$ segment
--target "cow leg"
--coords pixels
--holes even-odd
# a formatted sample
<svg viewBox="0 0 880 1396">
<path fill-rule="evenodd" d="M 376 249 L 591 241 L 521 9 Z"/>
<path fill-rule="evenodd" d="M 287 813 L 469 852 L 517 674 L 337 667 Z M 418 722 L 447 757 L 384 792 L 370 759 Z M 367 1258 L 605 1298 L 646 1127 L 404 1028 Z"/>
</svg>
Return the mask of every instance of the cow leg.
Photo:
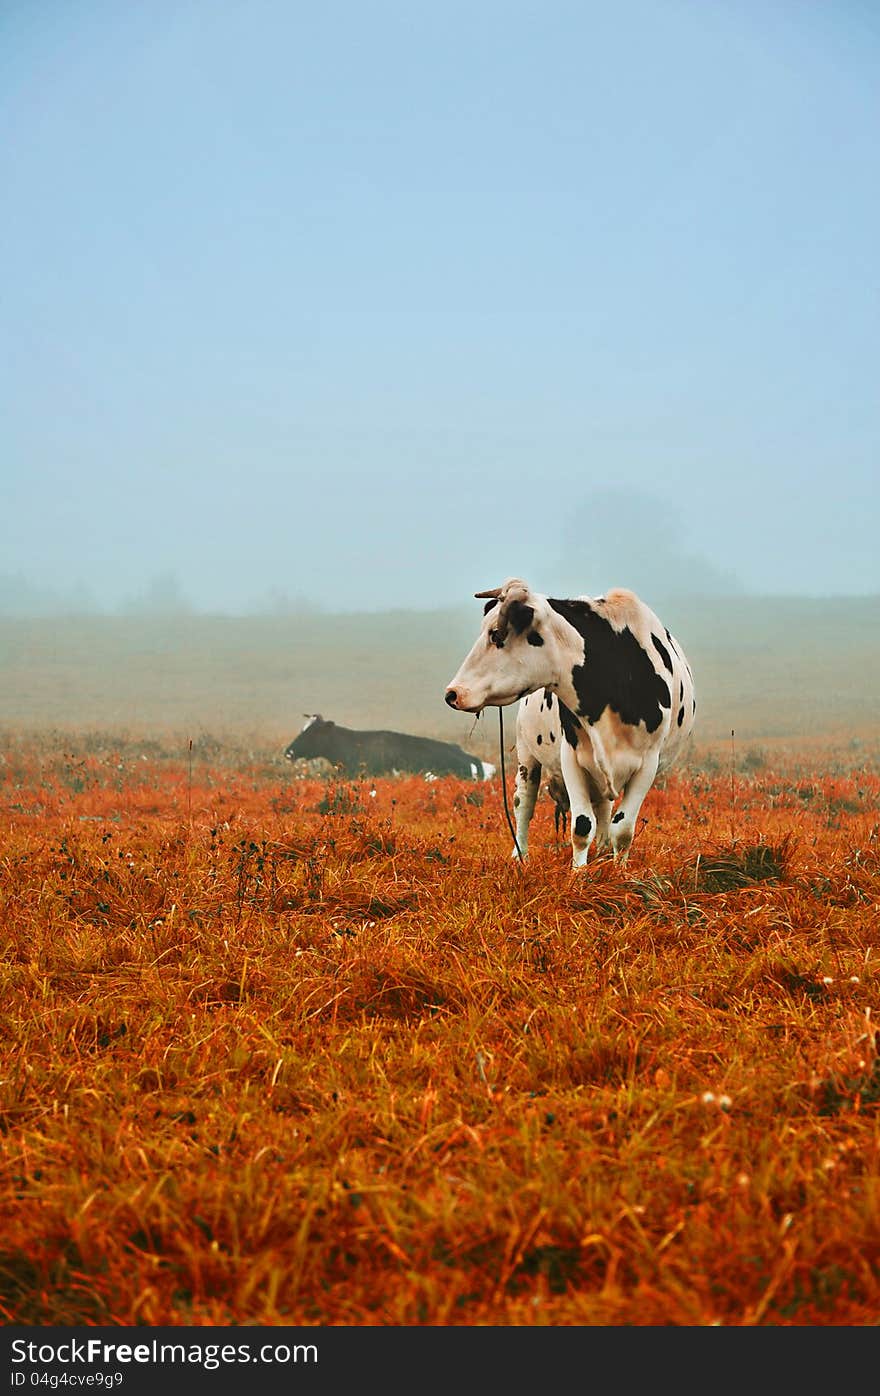
<svg viewBox="0 0 880 1396">
<path fill-rule="evenodd" d="M 611 842 L 611 815 L 612 803 L 610 799 L 599 794 L 597 790 L 592 790 L 591 793 L 596 822 L 596 832 L 595 836 L 596 852 L 607 849 Z"/>
<path fill-rule="evenodd" d="M 563 780 L 554 774 L 549 779 L 546 786 L 547 793 L 554 803 L 554 827 L 556 843 L 559 846 L 560 838 L 567 840 L 569 801 Z"/>
<path fill-rule="evenodd" d="M 644 799 L 656 776 L 659 760 L 659 753 L 653 753 L 645 759 L 640 767 L 626 783 L 620 805 L 611 818 L 611 843 L 615 860 L 625 864 L 635 831 L 637 818 Z"/>
<path fill-rule="evenodd" d="M 596 819 L 590 795 L 590 784 L 586 772 L 581 768 L 571 747 L 566 742 L 561 749 L 561 761 L 562 771 L 570 802 L 572 865 L 575 869 L 582 867 L 587 863 L 589 851 L 596 835 Z"/>
<path fill-rule="evenodd" d="M 534 810 L 540 785 L 541 765 L 529 757 L 519 761 L 515 787 L 514 799 L 516 842 L 523 860 L 527 857 L 529 826 Z M 519 857 L 516 845 L 511 853 L 514 858 Z"/>
</svg>

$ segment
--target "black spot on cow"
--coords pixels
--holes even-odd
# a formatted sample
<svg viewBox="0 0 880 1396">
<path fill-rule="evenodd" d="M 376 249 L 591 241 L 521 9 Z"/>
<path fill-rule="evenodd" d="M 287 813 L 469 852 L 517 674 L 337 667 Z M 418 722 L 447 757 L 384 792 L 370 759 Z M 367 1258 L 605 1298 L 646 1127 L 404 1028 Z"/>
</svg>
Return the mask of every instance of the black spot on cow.
<svg viewBox="0 0 880 1396">
<path fill-rule="evenodd" d="M 556 738 L 555 737 L 555 733 L 552 731 L 550 731 L 549 736 L 549 738 L 551 742 L 555 742 Z"/>
<path fill-rule="evenodd" d="M 578 745 L 578 736 L 580 729 L 580 725 L 574 715 L 560 699 L 559 706 L 559 712 L 563 736 L 570 746 L 574 748 Z"/>
<path fill-rule="evenodd" d="M 618 810 L 613 816 L 611 822 L 612 824 L 616 824 L 625 818 L 625 810 Z"/>
<path fill-rule="evenodd" d="M 552 709 L 553 699 L 553 693 L 545 687 L 543 697 L 543 702 L 547 705 L 548 710 Z"/>
<path fill-rule="evenodd" d="M 589 817 L 584 814 L 579 814 L 576 819 L 574 826 L 574 832 L 578 837 L 587 838 L 592 827 L 592 822 Z"/>
<path fill-rule="evenodd" d="M 680 686 L 680 692 L 679 699 L 680 703 L 683 702 L 684 696 L 684 688 L 683 681 L 681 681 Z"/>
<path fill-rule="evenodd" d="M 530 631 L 527 636 L 527 642 L 533 646 L 542 646 L 544 643 L 543 637 L 536 631 Z"/>
<path fill-rule="evenodd" d="M 511 601 L 507 608 L 507 617 L 509 623 L 518 634 L 524 633 L 532 623 L 534 616 L 534 608 L 520 601 Z"/>
<path fill-rule="evenodd" d="M 692 699 L 692 713 L 695 714 L 696 708 L 696 703 L 695 699 L 696 698 Z"/>
<path fill-rule="evenodd" d="M 542 767 L 538 764 L 536 764 L 529 773 L 529 779 L 532 784 L 538 785 L 540 781 Z"/>
<path fill-rule="evenodd" d="M 536 744 L 541 746 L 542 742 L 542 735 L 539 733 L 536 738 Z"/>
<path fill-rule="evenodd" d="M 680 728 L 682 726 L 685 714 L 685 710 L 683 706 L 679 710 L 677 718 L 677 724 Z"/>
<path fill-rule="evenodd" d="M 671 658 L 669 652 L 666 647 L 656 634 L 652 632 L 651 639 L 654 646 L 661 658 L 665 667 L 670 674 L 674 672 Z"/>
<path fill-rule="evenodd" d="M 654 732 L 663 721 L 662 709 L 671 707 L 671 695 L 667 683 L 655 670 L 651 660 L 628 626 L 619 632 L 586 601 L 549 599 L 549 603 L 584 639 L 585 663 L 573 667 L 572 680 L 579 699 L 578 714 L 593 722 L 598 720 L 607 707 L 611 707 L 626 724 L 636 726 L 643 720 L 648 732 Z M 563 720 L 563 729 L 569 741 L 569 732 Z"/>
</svg>

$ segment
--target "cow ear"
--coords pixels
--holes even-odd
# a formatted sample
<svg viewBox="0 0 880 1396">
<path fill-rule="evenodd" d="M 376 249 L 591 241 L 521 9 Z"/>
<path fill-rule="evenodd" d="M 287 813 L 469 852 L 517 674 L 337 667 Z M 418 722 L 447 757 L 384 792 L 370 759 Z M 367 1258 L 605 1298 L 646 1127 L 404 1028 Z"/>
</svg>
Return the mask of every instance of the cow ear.
<svg viewBox="0 0 880 1396">
<path fill-rule="evenodd" d="M 522 634 L 532 623 L 534 616 L 534 608 L 519 601 L 512 601 L 508 608 L 508 615 L 509 623 L 518 634 Z"/>
</svg>

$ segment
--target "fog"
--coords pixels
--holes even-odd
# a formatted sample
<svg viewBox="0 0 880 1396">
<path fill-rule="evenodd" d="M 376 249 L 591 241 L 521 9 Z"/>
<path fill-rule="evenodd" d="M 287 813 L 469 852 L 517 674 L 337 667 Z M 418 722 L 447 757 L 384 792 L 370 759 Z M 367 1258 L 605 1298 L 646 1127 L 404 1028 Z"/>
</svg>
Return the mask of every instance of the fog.
<svg viewBox="0 0 880 1396">
<path fill-rule="evenodd" d="M 880 320 L 877 295 L 880 10 L 866 5 L 649 3 L 445 4 L 174 3 L 33 5 L 20 0 L 0 12 L 4 304 L 0 330 L 0 614 L 28 616 L 61 612 L 275 614 L 458 606 L 512 574 L 553 595 L 632 586 L 654 604 L 676 595 L 858 596 L 880 593 L 878 490 Z"/>
</svg>

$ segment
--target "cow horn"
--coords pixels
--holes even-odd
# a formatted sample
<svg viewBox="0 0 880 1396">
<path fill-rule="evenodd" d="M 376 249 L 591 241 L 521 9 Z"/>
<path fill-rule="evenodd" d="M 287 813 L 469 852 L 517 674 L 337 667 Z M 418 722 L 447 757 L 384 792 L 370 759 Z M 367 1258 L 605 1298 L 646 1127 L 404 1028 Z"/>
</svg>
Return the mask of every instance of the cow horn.
<svg viewBox="0 0 880 1396">
<path fill-rule="evenodd" d="M 510 577 L 501 586 L 493 589 L 489 589 L 475 593 L 475 597 L 479 599 L 486 598 L 499 598 L 503 596 L 505 604 L 508 600 L 525 599 L 529 593 L 529 589 L 527 585 L 520 577 Z"/>
</svg>

